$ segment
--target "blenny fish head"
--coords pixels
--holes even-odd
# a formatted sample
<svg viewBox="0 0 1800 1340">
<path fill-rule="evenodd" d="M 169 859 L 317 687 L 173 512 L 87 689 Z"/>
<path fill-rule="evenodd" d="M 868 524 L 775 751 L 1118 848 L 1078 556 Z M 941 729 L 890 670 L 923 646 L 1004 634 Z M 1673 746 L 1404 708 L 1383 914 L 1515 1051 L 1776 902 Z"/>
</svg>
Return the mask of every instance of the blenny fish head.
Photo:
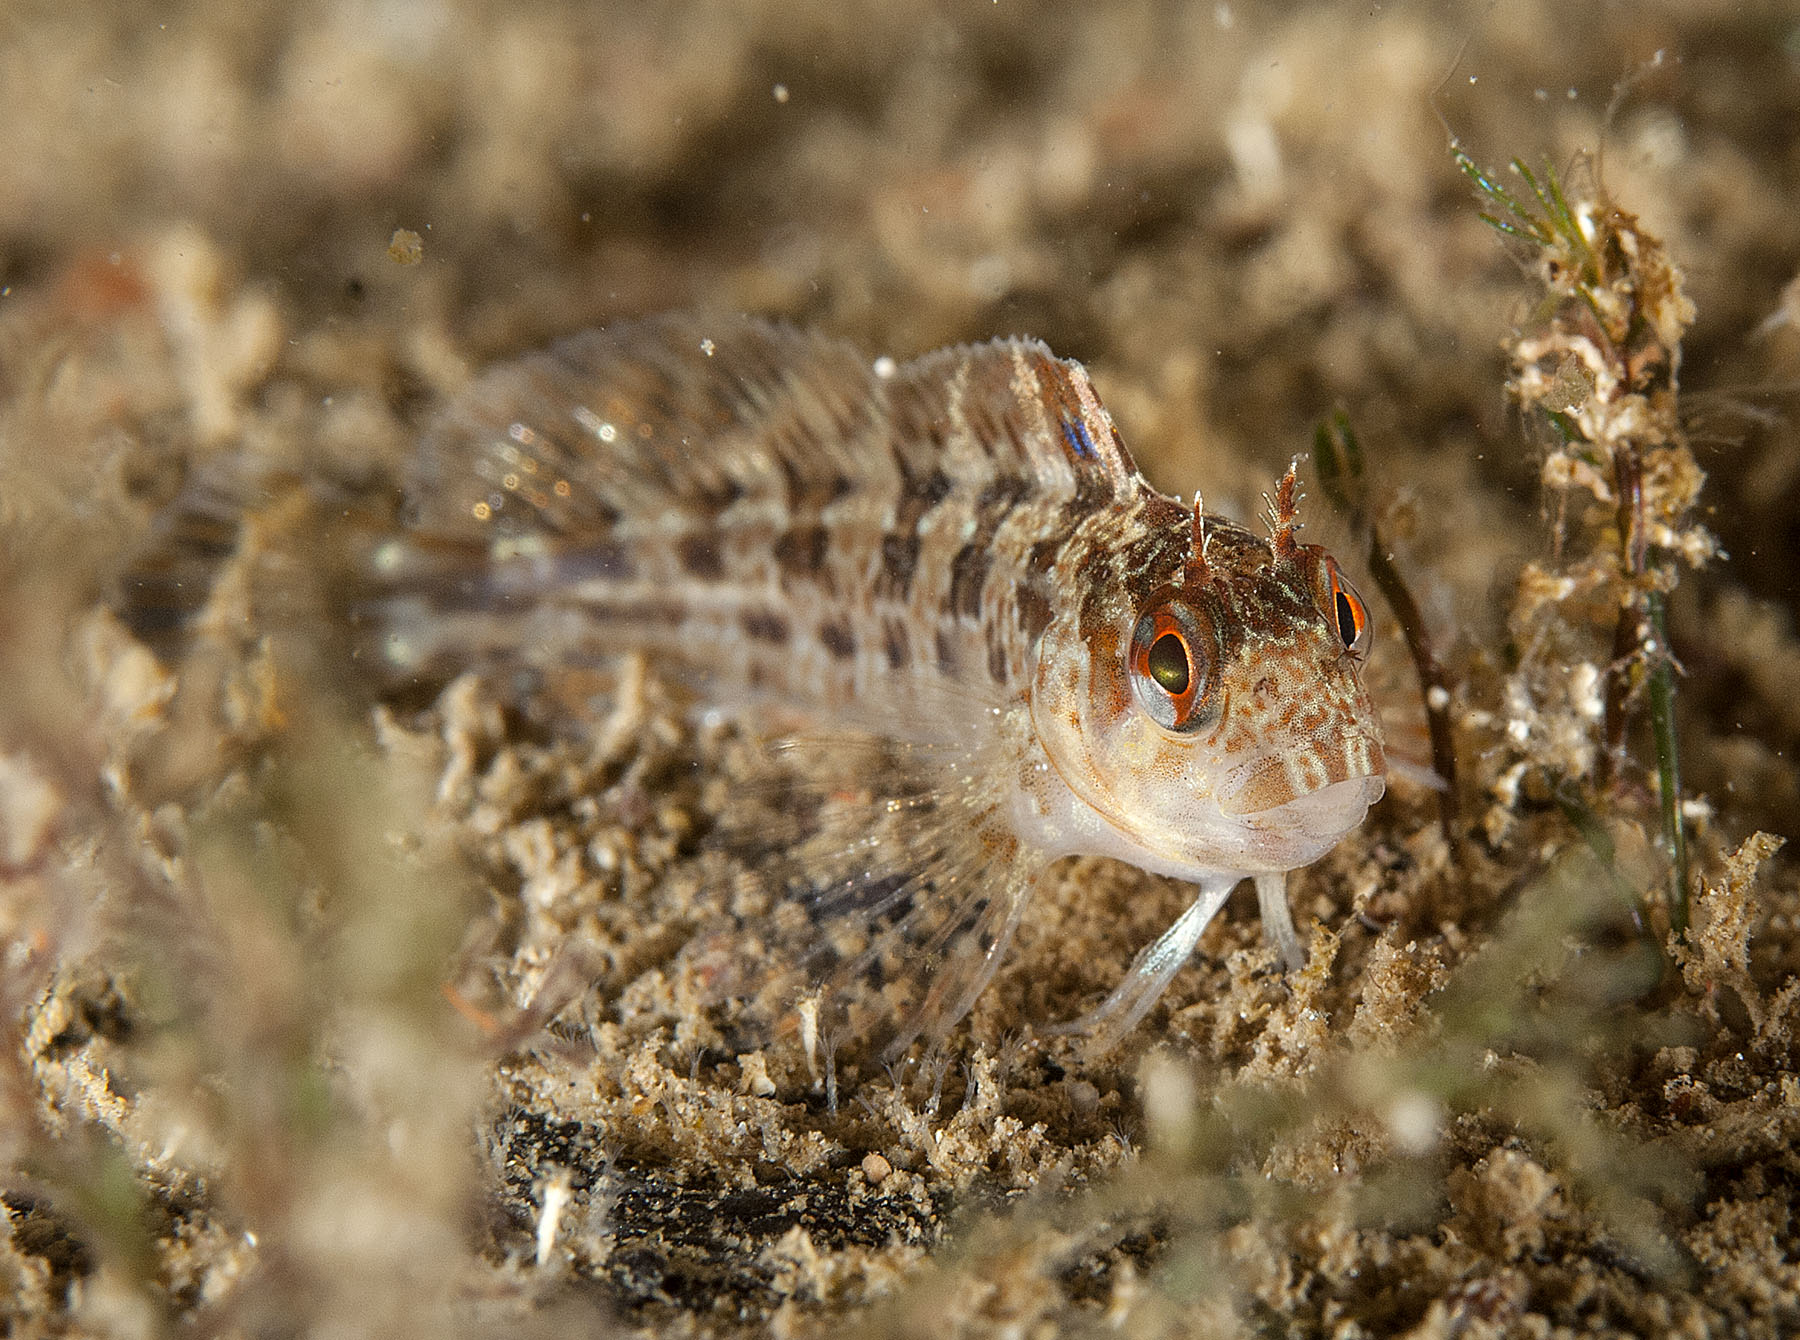
<svg viewBox="0 0 1800 1340">
<path fill-rule="evenodd" d="M 1130 533 L 1089 549 L 1077 597 L 1063 603 L 1042 638 L 1032 688 L 1031 720 L 1054 772 L 1068 788 L 1082 821 L 1063 823 L 1063 849 L 1113 855 L 1155 871 L 1188 879 L 1281 872 L 1312 862 L 1357 824 L 1383 792 L 1384 756 L 1375 711 L 1359 677 L 1371 636 L 1366 608 L 1329 553 L 1294 540 L 1292 472 L 1277 499 L 1270 540 L 1146 490 L 1130 517 Z"/>
</svg>

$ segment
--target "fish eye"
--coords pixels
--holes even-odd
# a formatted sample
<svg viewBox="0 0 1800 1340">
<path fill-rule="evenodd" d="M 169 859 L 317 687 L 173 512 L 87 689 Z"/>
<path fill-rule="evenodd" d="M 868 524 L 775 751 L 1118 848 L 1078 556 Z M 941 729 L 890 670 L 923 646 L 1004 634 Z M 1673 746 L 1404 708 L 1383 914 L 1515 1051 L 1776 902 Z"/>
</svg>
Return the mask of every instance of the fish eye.
<svg viewBox="0 0 1800 1340">
<path fill-rule="evenodd" d="M 1372 631 L 1366 608 L 1361 598 L 1338 568 L 1334 561 L 1328 564 L 1328 595 L 1327 608 L 1334 622 L 1337 633 L 1346 651 L 1360 660 L 1367 655 Z"/>
<path fill-rule="evenodd" d="M 1209 673 L 1199 621 L 1186 607 L 1170 604 L 1141 617 L 1134 631 L 1130 653 L 1130 672 L 1139 703 L 1157 724 L 1168 730 L 1181 732 L 1193 729 L 1204 720 Z"/>
<path fill-rule="evenodd" d="M 1178 696 L 1186 692 L 1191 676 L 1188 648 L 1176 632 L 1164 632 L 1152 643 L 1146 658 L 1147 671 L 1170 696 Z"/>
</svg>

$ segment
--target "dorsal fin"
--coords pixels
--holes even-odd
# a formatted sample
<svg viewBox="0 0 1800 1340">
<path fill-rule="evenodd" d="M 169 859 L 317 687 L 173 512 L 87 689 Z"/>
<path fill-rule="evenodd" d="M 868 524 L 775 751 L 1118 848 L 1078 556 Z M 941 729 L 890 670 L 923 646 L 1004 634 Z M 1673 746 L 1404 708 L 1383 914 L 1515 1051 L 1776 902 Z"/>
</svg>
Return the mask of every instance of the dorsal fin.
<svg viewBox="0 0 1800 1340">
<path fill-rule="evenodd" d="M 1057 359 L 1041 341 L 1010 338 L 934 352 L 903 366 L 888 381 L 886 402 L 896 421 L 895 439 L 945 462 L 953 474 L 1014 474 L 1030 481 L 1041 496 L 1081 496 L 1096 502 L 1135 490 L 1138 472 L 1083 368 L 1075 362 Z"/>
<path fill-rule="evenodd" d="M 827 491 L 857 470 L 850 445 L 868 433 L 875 380 L 866 360 L 845 344 L 757 320 L 668 315 L 586 331 L 485 372 L 449 406 L 423 442 L 411 483 L 414 527 L 427 533 L 578 536 L 609 532 L 623 517 L 641 523 L 669 514 L 670 508 L 716 513 L 742 497 Z"/>
<path fill-rule="evenodd" d="M 412 482 L 413 524 L 424 533 L 468 537 L 593 535 L 681 512 L 716 515 L 742 500 L 781 502 L 790 514 L 815 512 L 852 488 L 915 490 L 932 479 L 979 488 L 1000 474 L 1017 476 L 1043 497 L 1080 496 L 1096 502 L 1126 489 L 1137 473 L 1083 370 L 1034 341 L 1007 340 L 940 351 L 882 374 L 849 344 L 756 319 L 669 315 L 588 331 L 484 373 L 447 410 L 424 442 Z"/>
</svg>

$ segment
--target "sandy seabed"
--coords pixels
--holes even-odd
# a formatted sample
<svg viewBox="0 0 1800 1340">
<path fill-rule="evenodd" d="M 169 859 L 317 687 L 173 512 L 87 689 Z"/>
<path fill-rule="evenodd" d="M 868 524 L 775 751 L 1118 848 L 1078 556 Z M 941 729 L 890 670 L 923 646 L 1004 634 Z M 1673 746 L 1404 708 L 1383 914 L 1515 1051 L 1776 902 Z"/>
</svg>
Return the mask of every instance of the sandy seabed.
<svg viewBox="0 0 1800 1340">
<path fill-rule="evenodd" d="M 1800 876 L 1775 838 L 1799 828 L 1800 540 L 1800 14 L 1781 4 L 1423 6 L 1092 3 L 394 3 L 12 6 L 0 19 L 0 977 L 11 1039 L 0 1074 L 0 1328 L 11 1336 L 588 1334 L 1577 1336 L 1793 1334 L 1800 1326 Z M 793 1038 L 757 1039 L 695 981 L 693 945 L 767 902 L 753 855 L 729 840 L 782 798 L 756 728 L 711 712 L 650 662 L 527 681 L 480 667 L 422 695 L 360 684 L 322 621 L 308 510 L 271 492 L 212 548 L 190 637 L 140 640 L 114 596 L 172 502 L 208 471 L 356 493 L 399 478 L 422 427 L 481 367 L 594 323 L 669 309 L 778 315 L 893 357 L 1018 332 L 1083 361 L 1149 477 L 1241 517 L 1339 409 L 1364 447 L 1369 502 L 1445 664 L 1460 772 L 1450 839 L 1441 826 L 1419 687 L 1393 614 L 1359 575 L 1379 623 L 1370 677 L 1400 769 L 1368 823 L 1290 887 L 1313 964 L 1281 974 L 1241 893 L 1147 1021 L 1110 1054 L 1032 1028 L 1091 1005 L 1184 902 L 1179 886 L 1100 859 L 1060 866 L 1004 972 L 940 1055 L 889 1068 L 854 1039 L 835 1039 L 836 1105 Z M 1679 426 L 1706 480 L 1693 516 L 1719 543 L 1670 593 L 1694 929 L 1672 931 L 1645 686 L 1634 684 L 1623 764 L 1595 773 L 1615 608 L 1556 582 L 1608 534 L 1603 486 L 1545 491 L 1551 425 L 1508 395 L 1516 337 L 1545 316 L 1535 256 L 1486 224 L 1448 137 L 1508 186 L 1514 156 L 1635 215 L 1666 247 L 1698 316 L 1681 340 Z M 1311 533 L 1353 559 L 1366 539 L 1314 497 Z"/>
</svg>

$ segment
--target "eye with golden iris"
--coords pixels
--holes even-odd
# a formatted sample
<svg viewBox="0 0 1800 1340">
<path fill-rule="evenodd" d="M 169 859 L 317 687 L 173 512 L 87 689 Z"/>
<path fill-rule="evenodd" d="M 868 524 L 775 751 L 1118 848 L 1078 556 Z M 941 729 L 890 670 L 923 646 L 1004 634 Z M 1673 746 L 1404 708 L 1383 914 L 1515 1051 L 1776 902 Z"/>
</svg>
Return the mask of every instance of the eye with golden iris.
<svg viewBox="0 0 1800 1340">
<path fill-rule="evenodd" d="M 1141 617 L 1135 628 L 1130 649 L 1131 676 L 1140 705 L 1160 727 L 1177 732 L 1193 729 L 1204 720 L 1211 664 L 1199 620 L 1186 607 L 1170 604 Z"/>
<path fill-rule="evenodd" d="M 1325 605 L 1346 651 L 1358 659 L 1366 657 L 1372 633 L 1369 617 L 1363 601 L 1333 561 L 1326 564 Z"/>
</svg>

